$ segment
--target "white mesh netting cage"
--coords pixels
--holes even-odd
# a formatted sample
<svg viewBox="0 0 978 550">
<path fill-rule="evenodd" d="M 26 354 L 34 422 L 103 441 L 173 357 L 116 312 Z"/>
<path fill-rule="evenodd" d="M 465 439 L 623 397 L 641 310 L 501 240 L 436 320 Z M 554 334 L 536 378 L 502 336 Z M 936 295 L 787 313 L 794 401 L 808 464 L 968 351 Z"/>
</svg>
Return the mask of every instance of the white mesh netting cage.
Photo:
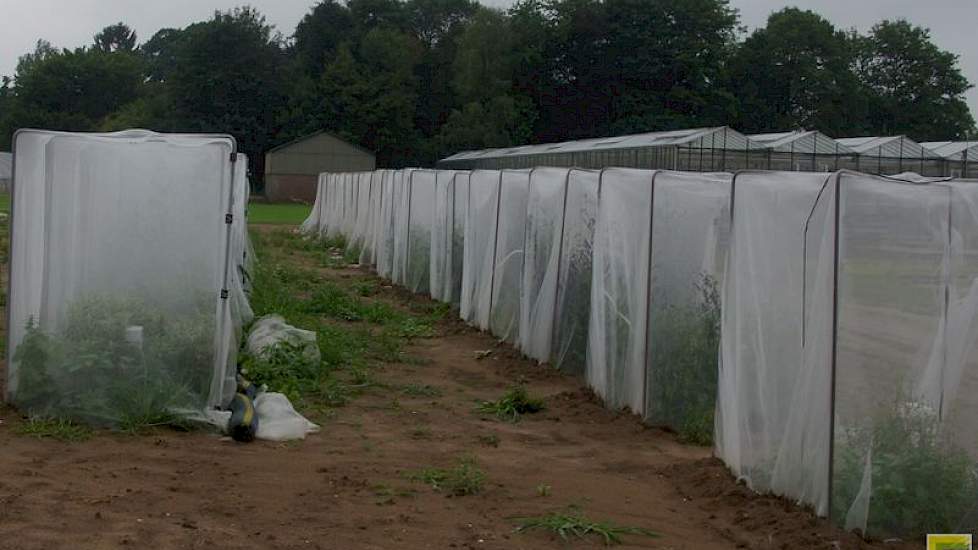
<svg viewBox="0 0 978 550">
<path fill-rule="evenodd" d="M 460 318 L 518 346 L 533 359 L 582 375 L 610 408 L 629 408 L 648 423 L 708 433 L 714 421 L 716 454 L 754 489 L 790 496 L 844 526 L 873 535 L 904 536 L 936 531 L 974 531 L 978 520 L 978 431 L 973 424 L 978 373 L 978 187 L 975 182 L 882 178 L 847 172 L 830 174 L 743 172 L 738 175 L 619 169 L 536 168 L 531 170 L 476 170 L 469 172 L 402 170 L 382 173 L 380 200 L 351 218 L 350 175 L 327 176 L 321 194 L 343 196 L 340 206 L 320 205 L 321 212 L 340 218 L 335 234 L 349 236 L 360 215 L 372 216 L 379 274 L 444 302 L 458 300 Z"/>
<path fill-rule="evenodd" d="M 791 496 L 847 528 L 883 536 L 907 536 L 935 532 L 974 532 L 978 525 L 978 431 L 973 423 L 976 407 L 971 389 L 978 387 L 978 357 L 974 351 L 978 327 L 978 250 L 976 242 L 978 186 L 973 183 L 906 181 L 843 172 L 827 176 L 783 173 L 741 173 L 734 181 L 731 246 L 723 294 L 721 362 L 716 452 L 755 489 Z"/>
<path fill-rule="evenodd" d="M 242 325 L 252 316 L 244 293 L 252 257 L 243 220 L 247 198 L 246 164 L 230 136 L 163 135 L 145 131 L 129 131 L 112 134 L 79 134 L 22 129 L 14 136 L 15 178 L 12 208 L 7 386 L 7 398 L 29 413 L 65 417 L 98 425 L 114 426 L 160 414 L 194 414 L 227 404 L 234 391 L 235 356 Z"/>
</svg>

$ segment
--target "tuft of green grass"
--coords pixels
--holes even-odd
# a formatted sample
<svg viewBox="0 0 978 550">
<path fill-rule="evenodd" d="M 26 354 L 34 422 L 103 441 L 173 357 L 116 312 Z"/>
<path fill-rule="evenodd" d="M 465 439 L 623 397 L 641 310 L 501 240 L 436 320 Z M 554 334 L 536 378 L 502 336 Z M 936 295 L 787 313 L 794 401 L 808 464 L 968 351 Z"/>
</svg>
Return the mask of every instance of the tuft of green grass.
<svg viewBox="0 0 978 550">
<path fill-rule="evenodd" d="M 436 491 L 443 491 L 452 496 L 462 496 L 479 494 L 484 488 L 486 477 L 485 472 L 479 468 L 474 458 L 470 457 L 464 457 L 459 459 L 455 467 L 450 469 L 434 468 L 427 468 L 408 474 L 408 479 L 425 483 L 429 485 Z"/>
<path fill-rule="evenodd" d="M 362 297 L 369 297 L 378 293 L 379 285 L 374 281 L 361 281 L 353 285 L 353 288 L 356 294 Z"/>
<path fill-rule="evenodd" d="M 545 484 L 541 484 L 536 487 L 537 496 L 542 497 L 549 497 L 552 491 L 552 486 Z"/>
<path fill-rule="evenodd" d="M 416 496 L 416 492 L 412 489 L 397 488 L 384 484 L 377 484 L 372 489 L 376 498 L 375 504 L 380 505 L 390 505 L 395 503 L 395 497 L 412 498 Z"/>
<path fill-rule="evenodd" d="M 413 428 L 409 433 L 412 439 L 429 439 L 432 434 L 430 427 L 426 426 L 418 425 Z"/>
<path fill-rule="evenodd" d="M 417 397 L 438 397 L 442 395 L 440 388 L 425 384 L 424 385 L 418 384 L 409 384 L 401 387 L 401 393 L 408 396 Z"/>
<path fill-rule="evenodd" d="M 78 442 L 90 439 L 94 434 L 93 430 L 86 426 L 78 424 L 63 418 L 52 418 L 32 417 L 18 426 L 16 430 L 17 434 L 43 439 L 48 438 L 66 442 Z"/>
<path fill-rule="evenodd" d="M 623 543 L 622 537 L 628 535 L 644 536 L 656 538 L 658 534 L 645 528 L 621 526 L 608 522 L 602 522 L 589 519 L 578 509 L 572 508 L 566 511 L 550 513 L 542 516 L 521 518 L 515 518 L 517 523 L 516 532 L 523 533 L 534 530 L 545 530 L 557 535 L 563 540 L 568 541 L 572 538 L 584 538 L 591 535 L 600 537 L 607 546 Z"/>
<path fill-rule="evenodd" d="M 484 401 L 478 406 L 478 411 L 485 414 L 491 414 L 502 420 L 509 421 L 514 423 L 519 421 L 523 415 L 535 413 L 545 410 L 545 403 L 543 399 L 530 397 L 524 384 L 519 384 L 509 389 L 500 399 L 493 401 Z"/>
<path fill-rule="evenodd" d="M 496 434 L 489 434 L 487 435 L 479 435 L 477 439 L 483 445 L 495 448 L 499 446 L 500 442 L 500 437 Z"/>
</svg>

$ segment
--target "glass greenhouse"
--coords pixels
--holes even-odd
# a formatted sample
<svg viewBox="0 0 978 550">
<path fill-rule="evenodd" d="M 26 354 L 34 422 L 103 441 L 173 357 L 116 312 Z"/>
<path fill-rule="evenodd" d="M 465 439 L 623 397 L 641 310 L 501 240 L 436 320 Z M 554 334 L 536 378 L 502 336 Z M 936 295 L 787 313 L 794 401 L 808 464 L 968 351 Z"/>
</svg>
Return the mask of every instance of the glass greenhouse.
<svg viewBox="0 0 978 550">
<path fill-rule="evenodd" d="M 885 136 L 877 137 L 838 138 L 836 141 L 857 153 L 840 162 L 838 167 L 868 173 L 884 175 L 893 175 L 911 172 L 926 176 L 942 176 L 944 172 L 944 161 L 933 152 L 905 136 Z"/>
<path fill-rule="evenodd" d="M 713 127 L 684 130 L 657 132 L 508 148 L 461 152 L 441 160 L 438 164 L 440 168 L 468 169 L 519 169 L 543 166 L 591 168 L 603 168 L 608 166 L 697 171 L 737 170 L 745 168 L 750 152 L 746 136 L 728 127 Z"/>
<path fill-rule="evenodd" d="M 943 142 L 924 142 L 922 145 L 944 160 L 945 169 L 941 175 L 951 177 L 978 178 L 978 141 L 963 141 L 957 142 L 945 141 Z"/>
<path fill-rule="evenodd" d="M 235 360 L 242 324 L 251 318 L 245 291 L 251 258 L 243 216 L 247 199 L 246 162 L 230 136 L 180 135 L 133 131 L 110 134 L 80 134 L 23 129 L 15 134 L 8 322 L 7 399 L 31 414 L 64 417 L 97 425 L 120 426 L 153 415 L 199 415 L 211 409 L 227 405 L 235 389 Z"/>
<path fill-rule="evenodd" d="M 752 169 L 791 171 L 827 172 L 838 170 L 841 162 L 854 158 L 856 152 L 836 140 L 818 131 L 800 131 L 748 135 L 752 152 L 747 168 Z"/>
</svg>

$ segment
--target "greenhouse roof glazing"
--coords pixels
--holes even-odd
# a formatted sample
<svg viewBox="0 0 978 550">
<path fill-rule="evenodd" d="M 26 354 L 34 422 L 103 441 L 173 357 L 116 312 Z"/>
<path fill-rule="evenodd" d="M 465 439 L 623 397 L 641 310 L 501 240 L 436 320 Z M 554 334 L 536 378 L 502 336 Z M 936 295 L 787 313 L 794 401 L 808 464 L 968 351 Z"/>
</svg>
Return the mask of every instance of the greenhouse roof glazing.
<svg viewBox="0 0 978 550">
<path fill-rule="evenodd" d="M 485 158 L 493 158 L 540 154 L 553 154 L 615 149 L 649 148 L 684 145 L 703 140 L 703 147 L 720 148 L 731 150 L 746 150 L 749 142 L 746 136 L 728 127 L 715 127 L 646 133 L 630 135 L 585 139 L 581 140 L 514 147 L 461 152 L 443 159 L 447 161 L 470 160 Z"/>
</svg>

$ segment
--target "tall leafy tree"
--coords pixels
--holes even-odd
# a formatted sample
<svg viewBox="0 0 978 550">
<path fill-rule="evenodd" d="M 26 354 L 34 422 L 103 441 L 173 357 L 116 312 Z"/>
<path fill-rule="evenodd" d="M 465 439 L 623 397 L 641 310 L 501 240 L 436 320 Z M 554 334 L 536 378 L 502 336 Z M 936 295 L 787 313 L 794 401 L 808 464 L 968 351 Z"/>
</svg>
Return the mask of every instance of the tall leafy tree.
<svg viewBox="0 0 978 550">
<path fill-rule="evenodd" d="M 731 61 L 727 85 L 740 102 L 740 114 L 735 123 L 746 132 L 782 131 L 800 128 L 816 128 L 832 135 L 859 133 L 865 128 L 865 109 L 858 81 L 851 69 L 855 54 L 854 41 L 818 14 L 793 8 L 786 8 L 769 16 L 766 27 L 757 30 L 744 41 Z"/>
<path fill-rule="evenodd" d="M 281 38 L 256 10 L 249 8 L 240 8 L 227 12 L 217 12 L 211 20 L 194 24 L 165 40 L 167 46 L 159 54 L 161 59 L 172 59 L 173 65 L 164 73 L 166 92 L 169 97 L 175 126 L 184 131 L 230 133 L 236 137 L 240 149 L 248 155 L 256 174 L 262 174 L 264 152 L 270 147 L 278 131 L 278 112 L 285 103 L 284 55 Z"/>
<path fill-rule="evenodd" d="M 128 53 L 104 53 L 96 49 L 80 48 L 73 51 L 65 50 L 57 51 L 44 41 L 40 41 L 35 51 L 22 57 L 19 63 L 13 88 L 8 88 L 9 113 L 6 118 L 9 127 L 2 131 L 7 135 L 16 128 L 30 126 L 69 131 L 88 131 L 97 129 L 104 119 L 137 97 L 143 81 L 143 65 L 137 57 Z"/>
<path fill-rule="evenodd" d="M 458 39 L 453 72 L 453 90 L 461 106 L 453 110 L 441 128 L 438 145 L 441 151 L 448 153 L 462 149 L 507 146 L 524 142 L 530 138 L 535 115 L 532 102 L 528 96 L 513 89 L 518 60 L 514 54 L 515 36 L 511 28 L 511 20 L 499 11 L 483 8 L 475 14 Z"/>
<path fill-rule="evenodd" d="M 603 75 L 609 86 L 609 133 L 626 133 L 684 128 L 706 125 L 727 124 L 732 113 L 734 98 L 721 87 L 722 70 L 734 44 L 738 15 L 725 0 L 606 0 L 604 4 L 607 22 L 604 70 L 597 69 L 592 72 Z"/>
<path fill-rule="evenodd" d="M 295 29 L 293 51 L 303 70 L 315 79 L 321 75 L 327 63 L 331 61 L 341 43 L 353 38 L 353 17 L 349 9 L 335 0 L 323 0 L 304 16 Z"/>
<path fill-rule="evenodd" d="M 135 32 L 122 22 L 106 27 L 94 36 L 94 48 L 99 51 L 106 53 L 116 52 L 120 51 L 125 52 L 131 52 L 135 50 L 137 43 L 137 36 Z"/>
<path fill-rule="evenodd" d="M 969 134 L 974 135 L 975 121 L 968 108 L 964 95 L 971 85 L 958 67 L 958 56 L 937 47 L 932 41 L 928 30 L 911 24 L 904 20 L 880 22 L 867 36 L 858 39 L 858 53 L 856 61 L 856 72 L 869 93 L 869 123 L 874 131 L 881 134 L 907 134 L 918 140 L 964 139 Z"/>
</svg>

